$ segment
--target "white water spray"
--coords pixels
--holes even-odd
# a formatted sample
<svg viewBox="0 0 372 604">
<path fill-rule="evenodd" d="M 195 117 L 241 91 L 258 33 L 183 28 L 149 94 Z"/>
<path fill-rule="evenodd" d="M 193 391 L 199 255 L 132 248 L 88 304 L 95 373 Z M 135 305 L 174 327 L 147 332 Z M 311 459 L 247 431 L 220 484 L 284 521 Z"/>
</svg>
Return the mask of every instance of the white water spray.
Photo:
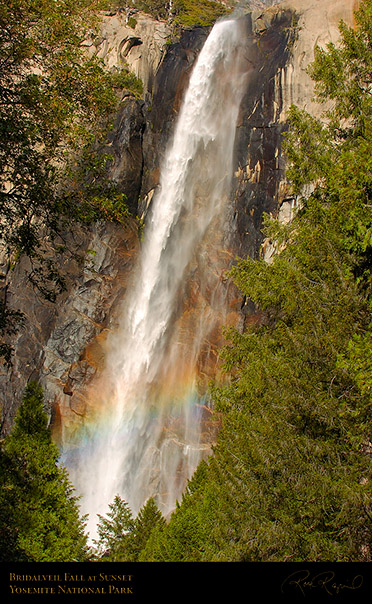
<svg viewBox="0 0 372 604">
<path fill-rule="evenodd" d="M 96 513 L 106 514 L 115 494 L 121 494 L 135 514 L 149 496 L 156 495 L 165 514 L 171 510 L 197 465 L 201 457 L 200 432 L 201 402 L 195 376 L 189 369 L 196 366 L 207 335 L 216 322 L 224 319 L 224 302 L 217 267 L 207 261 L 223 239 L 227 223 L 227 210 L 233 167 L 233 151 L 238 111 L 246 83 L 244 56 L 244 34 L 238 21 L 226 20 L 215 24 L 196 62 L 178 118 L 173 139 L 167 151 L 161 174 L 160 183 L 145 230 L 145 237 L 133 285 L 125 301 L 120 325 L 109 341 L 110 352 L 100 381 L 92 386 L 92 396 L 95 400 L 95 417 L 93 425 L 87 427 L 88 440 L 68 465 L 73 482 L 82 496 L 82 511 L 90 515 L 89 529 L 94 536 Z M 186 278 L 192 268 L 210 265 L 201 277 L 212 284 L 208 304 L 199 304 L 200 310 L 189 334 L 187 346 L 182 341 L 182 325 L 180 321 L 180 292 L 185 288 Z"/>
</svg>

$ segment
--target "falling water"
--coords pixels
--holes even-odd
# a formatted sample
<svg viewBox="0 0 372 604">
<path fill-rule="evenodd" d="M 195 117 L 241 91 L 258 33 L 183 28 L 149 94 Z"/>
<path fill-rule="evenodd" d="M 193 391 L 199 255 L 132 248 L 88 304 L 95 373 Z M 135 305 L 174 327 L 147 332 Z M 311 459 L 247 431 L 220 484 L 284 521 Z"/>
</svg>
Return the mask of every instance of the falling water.
<svg viewBox="0 0 372 604">
<path fill-rule="evenodd" d="M 87 421 L 85 442 L 68 463 L 73 482 L 82 495 L 82 509 L 90 515 L 89 528 L 94 535 L 95 513 L 105 514 L 115 495 L 120 493 L 135 514 L 149 496 L 156 495 L 165 514 L 171 510 L 204 452 L 200 436 L 202 412 L 207 406 L 200 383 L 201 367 L 213 362 L 207 357 L 214 354 L 208 343 L 212 333 L 226 318 L 226 289 L 222 275 L 230 260 L 226 244 L 229 229 L 228 204 L 233 168 L 233 150 L 239 107 L 246 83 L 244 63 L 244 36 L 240 22 L 232 19 L 218 22 L 212 30 L 194 66 L 172 139 L 162 166 L 160 184 L 148 218 L 138 266 L 129 292 L 124 302 L 120 324 L 109 340 L 110 351 L 102 374 L 91 390 L 91 422 Z M 198 291 L 196 297 L 190 294 L 190 282 Z"/>
</svg>

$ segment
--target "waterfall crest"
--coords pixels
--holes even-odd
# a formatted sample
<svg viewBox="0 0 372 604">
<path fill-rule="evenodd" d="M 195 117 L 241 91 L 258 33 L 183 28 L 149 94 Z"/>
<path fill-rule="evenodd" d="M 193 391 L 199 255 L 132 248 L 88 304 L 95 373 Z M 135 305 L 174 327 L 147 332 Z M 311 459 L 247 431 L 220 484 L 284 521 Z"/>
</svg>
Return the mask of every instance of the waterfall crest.
<svg viewBox="0 0 372 604">
<path fill-rule="evenodd" d="M 155 495 L 164 513 L 170 512 L 203 455 L 210 449 L 201 439 L 202 417 L 208 407 L 204 387 L 211 369 L 217 364 L 212 344 L 213 335 L 228 318 L 227 287 L 224 275 L 231 262 L 228 240 L 231 227 L 228 204 L 232 178 L 234 141 L 240 103 L 246 86 L 246 73 L 244 57 L 244 33 L 238 20 L 231 19 L 216 23 L 207 39 L 194 66 L 172 138 L 161 169 L 160 183 L 147 220 L 142 247 L 133 282 L 123 303 L 120 323 L 109 337 L 109 352 L 104 369 L 91 388 L 84 443 L 65 460 L 72 480 L 82 498 L 82 511 L 90 516 L 88 527 L 94 537 L 96 513 L 105 514 L 115 495 L 120 493 L 135 514 L 149 497 Z"/>
</svg>

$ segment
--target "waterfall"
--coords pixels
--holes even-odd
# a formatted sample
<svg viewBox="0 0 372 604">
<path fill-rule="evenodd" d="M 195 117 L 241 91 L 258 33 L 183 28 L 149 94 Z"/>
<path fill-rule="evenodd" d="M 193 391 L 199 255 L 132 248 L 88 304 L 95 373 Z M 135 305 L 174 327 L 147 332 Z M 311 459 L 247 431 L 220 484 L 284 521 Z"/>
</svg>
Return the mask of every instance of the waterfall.
<svg viewBox="0 0 372 604">
<path fill-rule="evenodd" d="M 201 435 L 204 415 L 209 413 L 205 384 L 208 380 L 208 367 L 215 366 L 215 352 L 211 343 L 216 332 L 228 317 L 227 288 L 224 273 L 231 263 L 232 255 L 228 245 L 231 222 L 229 218 L 229 198 L 233 168 L 233 151 L 239 107 L 247 83 L 244 56 L 244 32 L 240 21 L 231 19 L 219 22 L 214 26 L 195 63 L 175 127 L 161 170 L 160 184 L 154 197 L 145 228 L 144 239 L 132 284 L 123 303 L 120 323 L 110 336 L 108 356 L 102 374 L 92 386 L 89 397 L 90 413 L 85 426 L 85 439 L 78 451 L 66 462 L 73 482 L 82 497 L 82 511 L 90 516 L 88 528 L 94 537 L 96 513 L 106 514 L 115 494 L 121 495 L 136 514 L 149 496 L 155 495 L 164 514 L 170 513 L 202 455 L 210 450 Z"/>
</svg>

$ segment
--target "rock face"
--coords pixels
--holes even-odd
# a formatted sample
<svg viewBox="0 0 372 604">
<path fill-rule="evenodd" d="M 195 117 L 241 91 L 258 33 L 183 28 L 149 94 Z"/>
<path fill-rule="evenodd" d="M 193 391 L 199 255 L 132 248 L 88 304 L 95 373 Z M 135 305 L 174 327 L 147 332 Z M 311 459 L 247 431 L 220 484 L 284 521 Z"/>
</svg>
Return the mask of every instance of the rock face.
<svg viewBox="0 0 372 604">
<path fill-rule="evenodd" d="M 256 27 L 260 27 L 263 22 L 275 20 L 277 11 L 288 10 L 292 12 L 295 17 L 295 24 L 297 32 L 288 60 L 283 68 L 278 72 L 276 85 L 277 89 L 277 95 L 281 95 L 282 101 L 281 121 L 285 121 L 288 109 L 292 103 L 299 106 L 318 117 L 321 113 L 323 108 L 313 101 L 313 85 L 306 71 L 308 64 L 313 60 L 315 46 L 325 47 L 328 42 L 337 40 L 339 35 L 338 27 L 341 20 L 350 25 L 354 25 L 354 13 L 358 8 L 360 0 L 287 0 L 276 7 L 272 7 L 265 11 L 265 18 L 256 18 Z"/>
<path fill-rule="evenodd" d="M 313 101 L 313 83 L 305 70 L 314 57 L 315 45 L 325 46 L 328 41 L 336 41 L 338 37 L 338 26 L 341 19 L 349 24 L 353 24 L 353 14 L 358 2 L 339 0 L 290 0 L 260 11 L 253 11 L 251 17 L 251 42 L 248 55 L 254 67 L 246 96 L 242 105 L 242 116 L 237 138 L 237 164 L 235 194 L 235 211 L 239 241 L 237 247 L 241 255 L 257 255 L 262 241 L 260 227 L 263 213 L 268 212 L 284 220 L 288 220 L 295 205 L 295 200 L 291 194 L 285 176 L 285 161 L 281 148 L 282 135 L 286 128 L 286 121 L 289 108 L 293 103 L 319 117 L 325 108 Z M 265 241 L 268 258 L 271 250 L 269 243 Z"/>
<path fill-rule="evenodd" d="M 0 373 L 0 398 L 3 433 L 10 429 L 26 383 L 30 378 L 40 378 L 43 384 L 57 442 L 63 443 L 63 429 L 72 431 L 84 415 L 84 390 L 104 359 L 106 335 L 117 320 L 118 305 L 126 289 L 140 244 L 135 221 L 130 220 L 127 228 L 100 223 L 87 230 L 77 229 L 68 237 L 86 255 L 82 266 L 64 256 L 58 260 L 67 278 L 67 289 L 55 306 L 41 299 L 27 281 L 28 262 L 22 259 L 12 271 L 7 261 L 0 265 L 0 285 L 10 307 L 25 312 L 27 324 L 16 337 L 13 368 Z M 242 105 L 237 131 L 235 153 L 235 172 L 231 200 L 235 230 L 234 254 L 258 256 L 262 240 L 260 229 L 263 213 L 268 211 L 288 221 L 295 200 L 290 195 L 285 178 L 285 162 L 281 150 L 281 136 L 286 127 L 286 114 L 292 102 L 318 115 L 321 109 L 312 101 L 313 86 L 305 68 L 313 58 L 314 45 L 337 39 L 339 19 L 352 23 L 356 2 L 352 0 L 289 0 L 264 10 L 256 9 L 242 17 L 247 29 L 247 61 L 249 65 L 249 83 Z M 155 21 L 147 15 L 139 13 L 132 16 L 121 14 L 105 16 L 101 39 L 94 43 L 87 43 L 91 51 L 99 54 L 109 66 L 128 64 L 144 82 L 144 101 L 124 94 L 116 123 L 107 143 L 107 149 L 114 156 L 109 175 L 126 195 L 132 213 L 145 217 L 159 179 L 161 163 L 193 64 L 209 32 L 208 28 L 196 28 L 185 31 L 178 42 L 170 44 L 170 26 L 164 21 Z M 265 242 L 266 256 L 270 258 L 270 242 Z M 243 300 L 234 299 L 234 313 Z M 249 315 L 249 306 L 243 309 Z"/>
<path fill-rule="evenodd" d="M 31 379 L 40 379 L 45 387 L 49 413 L 57 418 L 55 427 L 58 434 L 58 418 L 62 409 L 67 422 L 69 415 L 83 414 L 83 407 L 78 396 L 79 389 L 93 376 L 104 355 L 104 343 L 106 330 L 110 328 L 111 316 L 126 289 L 128 277 L 132 269 L 138 247 L 138 226 L 131 219 L 126 227 L 110 224 L 98 224 L 88 230 L 76 229 L 74 235 L 70 235 L 67 242 L 70 247 L 78 246 L 80 255 L 84 258 L 83 266 L 69 256 L 59 258 L 59 267 L 67 277 L 66 291 L 59 297 L 57 304 L 48 302 L 34 291 L 27 278 L 30 268 L 27 260 L 23 260 L 6 275 L 8 305 L 22 311 L 26 318 L 26 323 L 13 343 L 15 350 L 13 366 L 10 370 L 3 369 L 0 375 L 3 421 L 2 428 L 5 433 L 10 429 L 26 383 Z"/>
<path fill-rule="evenodd" d="M 278 136 L 271 137 L 271 143 L 262 147 L 268 151 L 272 161 L 264 162 L 269 174 L 261 176 L 264 183 L 270 183 L 273 187 L 265 201 L 262 198 L 262 194 L 256 199 L 258 208 L 262 208 L 266 201 L 266 210 L 274 214 L 282 223 L 290 220 L 297 201 L 291 194 L 285 176 L 285 159 L 282 154 L 280 141 L 281 135 L 285 130 L 288 111 L 292 103 L 317 117 L 321 117 L 325 107 L 316 103 L 313 97 L 313 83 L 307 72 L 307 66 L 314 60 L 314 50 L 316 46 L 325 47 L 327 43 L 337 41 L 339 33 L 338 27 L 341 20 L 350 25 L 354 24 L 354 13 L 358 8 L 359 0 L 313 0 L 309 2 L 305 0 L 288 0 L 263 11 L 252 11 L 253 30 L 259 38 L 273 35 L 280 21 L 284 24 L 285 14 L 288 22 L 282 30 L 282 36 L 285 32 L 288 38 L 285 61 L 278 65 L 273 78 L 270 82 L 268 95 L 263 103 L 267 107 L 271 106 L 273 121 L 264 122 L 269 129 L 274 129 Z M 264 240 L 260 252 L 265 259 L 270 262 L 276 248 L 270 240 Z M 250 207 L 248 198 L 245 208 Z M 259 221 L 262 215 L 258 209 Z M 290 22 L 287 16 L 291 15 Z"/>
<path fill-rule="evenodd" d="M 144 103 L 128 94 L 123 100 L 112 131 L 109 135 L 107 144 L 102 151 L 110 154 L 113 158 L 108 170 L 108 178 L 116 183 L 117 187 L 126 197 L 126 202 L 131 213 L 136 215 L 141 187 L 143 171 L 143 134 L 145 126 L 145 121 L 143 113 L 143 107 Z"/>
<path fill-rule="evenodd" d="M 101 224 L 90 231 L 88 259 L 68 294 L 60 311 L 57 315 L 49 336 L 43 347 L 43 363 L 40 374 L 42 383 L 52 404 L 54 438 L 59 444 L 63 444 L 63 432 L 67 429 L 73 435 L 75 425 L 79 425 L 85 413 L 84 391 L 102 363 L 106 355 L 105 342 L 118 308 L 128 286 L 128 280 L 133 268 L 138 249 L 138 229 L 134 221 L 130 221 L 126 229 L 117 226 Z"/>
<path fill-rule="evenodd" d="M 121 12 L 113 15 L 104 16 L 101 36 L 94 44 L 94 52 L 103 59 L 109 68 L 127 64 L 138 78 L 142 80 L 146 94 L 151 95 L 156 72 L 158 67 L 166 53 L 167 46 L 172 30 L 167 21 L 156 20 L 143 12 L 133 11 L 125 14 Z"/>
</svg>

